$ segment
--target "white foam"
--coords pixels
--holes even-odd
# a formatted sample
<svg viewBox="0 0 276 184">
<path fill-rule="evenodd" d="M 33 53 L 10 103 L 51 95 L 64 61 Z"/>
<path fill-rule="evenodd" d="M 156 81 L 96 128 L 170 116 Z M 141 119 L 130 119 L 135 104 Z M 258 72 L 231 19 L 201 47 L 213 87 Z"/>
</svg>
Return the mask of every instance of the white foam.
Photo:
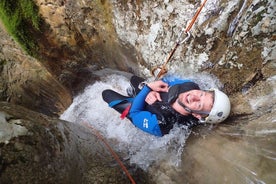
<svg viewBox="0 0 276 184">
<path fill-rule="evenodd" d="M 136 164 L 143 169 L 147 169 L 152 163 L 165 160 L 167 164 L 177 167 L 181 162 L 181 154 L 185 144 L 185 142 L 190 132 L 183 127 L 175 127 L 170 134 L 162 137 L 157 137 L 144 132 L 133 126 L 133 125 L 128 119 L 120 120 L 120 114 L 108 106 L 102 99 L 101 92 L 106 89 L 112 89 L 122 94 L 126 94 L 125 90 L 129 85 L 128 79 L 126 77 L 114 74 L 104 78 L 101 80 L 87 87 L 81 95 L 75 97 L 70 107 L 62 114 L 60 118 L 71 122 L 80 123 L 84 121 L 89 123 L 96 129 L 101 132 L 106 139 L 113 140 L 112 143 L 116 142 L 117 145 L 112 146 L 119 152 L 122 152 L 128 155 L 131 163 Z"/>
</svg>

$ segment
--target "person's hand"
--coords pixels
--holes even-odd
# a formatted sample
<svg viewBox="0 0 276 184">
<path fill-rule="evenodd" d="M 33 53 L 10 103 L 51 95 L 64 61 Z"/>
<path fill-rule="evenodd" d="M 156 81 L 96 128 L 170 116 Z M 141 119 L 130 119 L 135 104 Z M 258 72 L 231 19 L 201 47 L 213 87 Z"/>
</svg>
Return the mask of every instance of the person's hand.
<svg viewBox="0 0 276 184">
<path fill-rule="evenodd" d="M 168 84 L 160 80 L 156 81 L 155 81 L 147 84 L 147 86 L 153 90 L 153 91 L 162 92 L 168 92 L 169 86 L 168 88 Z"/>
<path fill-rule="evenodd" d="M 162 101 L 162 100 L 159 93 L 155 91 L 151 91 L 150 94 L 149 92 L 145 99 L 145 102 L 149 104 L 150 105 L 157 101 Z"/>
</svg>

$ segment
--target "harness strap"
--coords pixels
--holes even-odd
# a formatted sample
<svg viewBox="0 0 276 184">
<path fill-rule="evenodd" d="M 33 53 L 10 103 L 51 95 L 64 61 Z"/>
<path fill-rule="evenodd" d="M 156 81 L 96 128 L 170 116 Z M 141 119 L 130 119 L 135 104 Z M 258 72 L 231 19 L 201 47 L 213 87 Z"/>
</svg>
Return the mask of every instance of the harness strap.
<svg viewBox="0 0 276 184">
<path fill-rule="evenodd" d="M 128 102 L 132 102 L 133 100 L 133 98 L 125 98 L 127 99 L 119 100 L 115 100 L 109 103 L 109 107 L 113 107 L 121 103 Z M 127 106 L 121 114 L 120 118 L 123 119 L 128 115 L 131 105 L 131 104 Z"/>
<path fill-rule="evenodd" d="M 133 100 L 133 98 L 127 98 L 125 99 L 121 100 L 123 99 L 111 101 L 109 104 L 109 107 L 114 107 L 114 106 L 124 102 L 132 102 Z"/>
<path fill-rule="evenodd" d="M 128 105 L 122 113 L 120 117 L 122 119 L 124 119 L 127 115 L 129 112 L 131 105 Z"/>
</svg>

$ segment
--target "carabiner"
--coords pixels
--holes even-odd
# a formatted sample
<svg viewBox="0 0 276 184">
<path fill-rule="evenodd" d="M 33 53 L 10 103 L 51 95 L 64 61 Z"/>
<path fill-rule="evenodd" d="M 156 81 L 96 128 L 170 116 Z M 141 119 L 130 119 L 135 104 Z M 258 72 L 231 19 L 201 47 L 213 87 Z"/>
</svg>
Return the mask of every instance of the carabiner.
<svg viewBox="0 0 276 184">
<path fill-rule="evenodd" d="M 180 37 L 181 37 L 184 31 L 182 31 L 180 35 L 179 40 L 177 43 L 179 44 L 183 44 L 185 42 L 189 39 L 191 35 L 189 31 L 188 32 L 184 32 L 188 35 L 181 41 L 180 42 Z"/>
</svg>

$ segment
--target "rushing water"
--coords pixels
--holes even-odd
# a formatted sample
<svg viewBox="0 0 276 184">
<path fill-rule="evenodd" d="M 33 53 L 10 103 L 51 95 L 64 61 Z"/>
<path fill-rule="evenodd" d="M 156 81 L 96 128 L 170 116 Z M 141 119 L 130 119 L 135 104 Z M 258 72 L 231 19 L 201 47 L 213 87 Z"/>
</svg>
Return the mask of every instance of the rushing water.
<svg viewBox="0 0 276 184">
<path fill-rule="evenodd" d="M 129 79 L 125 75 L 113 74 L 102 78 L 101 80 L 87 87 L 81 95 L 75 97 L 72 104 L 64 113 L 60 118 L 71 122 L 80 123 L 84 121 L 89 123 L 103 134 L 106 138 L 114 140 L 119 144 L 115 147 L 121 152 L 127 152 L 131 163 L 134 163 L 140 166 L 141 168 L 146 169 L 154 162 L 164 160 L 171 165 L 178 166 L 181 161 L 181 154 L 186 140 L 190 133 L 191 132 L 184 127 L 175 127 L 171 133 L 161 138 L 150 135 L 134 127 L 128 119 L 120 120 L 120 114 L 108 106 L 103 100 L 101 94 L 104 89 L 112 89 L 122 94 L 126 94 L 126 88 L 129 87 Z M 203 88 L 219 86 L 218 81 L 213 77 L 202 74 L 193 78 Z"/>
<path fill-rule="evenodd" d="M 125 160 L 129 159 L 130 163 L 136 164 L 143 169 L 152 173 L 154 180 L 158 183 L 220 183 L 224 180 L 224 183 L 270 183 L 270 181 L 276 181 L 275 176 L 275 162 L 276 158 L 275 151 L 275 117 L 272 116 L 257 118 L 249 125 L 243 126 L 240 124 L 243 120 L 226 125 L 215 127 L 208 125 L 202 127 L 197 130 L 188 130 L 184 127 L 176 127 L 167 135 L 161 138 L 150 135 L 134 127 L 128 119 L 120 120 L 120 114 L 108 106 L 102 99 L 101 94 L 104 89 L 112 89 L 122 94 L 126 94 L 126 89 L 129 85 L 129 77 L 119 74 L 111 74 L 106 77 L 102 77 L 101 80 L 94 83 L 86 88 L 83 93 L 75 97 L 72 104 L 64 113 L 60 118 L 68 121 L 77 123 L 88 122 L 108 139 L 116 151 L 125 154 Z M 187 78 L 191 78 L 198 83 L 202 89 L 217 87 L 222 87 L 215 77 L 205 74 L 199 74 L 194 76 L 181 76 Z"/>
</svg>

